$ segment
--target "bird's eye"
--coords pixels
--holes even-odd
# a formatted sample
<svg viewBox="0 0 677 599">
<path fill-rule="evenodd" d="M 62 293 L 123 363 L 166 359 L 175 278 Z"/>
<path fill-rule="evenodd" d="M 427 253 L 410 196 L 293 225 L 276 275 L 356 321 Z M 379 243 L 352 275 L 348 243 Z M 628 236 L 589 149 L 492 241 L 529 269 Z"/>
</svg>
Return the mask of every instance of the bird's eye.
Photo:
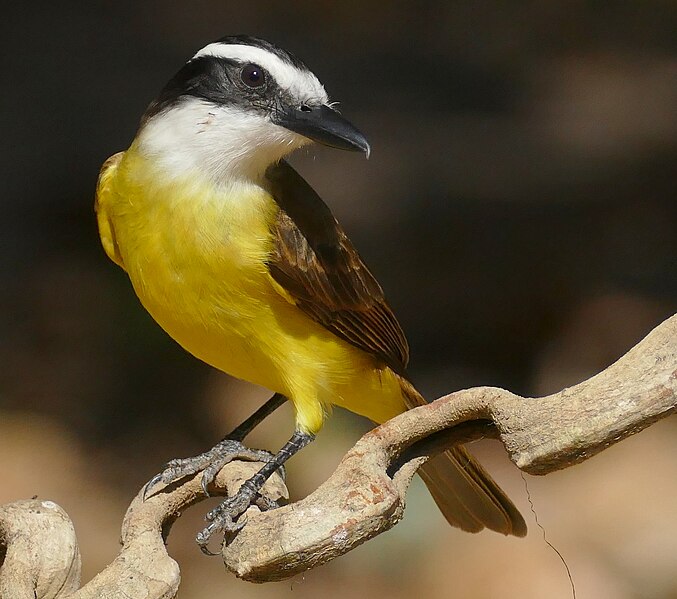
<svg viewBox="0 0 677 599">
<path fill-rule="evenodd" d="M 247 64 L 242 69 L 240 77 L 243 83 L 249 87 L 254 88 L 258 88 L 265 84 L 265 73 L 262 68 L 255 64 Z"/>
</svg>

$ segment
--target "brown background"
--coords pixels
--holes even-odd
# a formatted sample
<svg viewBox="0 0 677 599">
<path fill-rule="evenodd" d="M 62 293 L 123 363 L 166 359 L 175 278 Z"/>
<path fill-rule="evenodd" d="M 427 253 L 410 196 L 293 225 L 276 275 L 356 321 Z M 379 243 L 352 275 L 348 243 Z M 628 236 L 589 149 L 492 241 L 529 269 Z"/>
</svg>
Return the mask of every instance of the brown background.
<svg viewBox="0 0 677 599">
<path fill-rule="evenodd" d="M 465 386 L 493 384 L 526 394 L 545 393 L 579 381 L 611 363 L 677 306 L 677 118 L 677 6 L 672 2 L 280 2 L 193 2 L 29 2 L 3 9 L 0 114 L 0 502 L 38 495 L 58 502 L 73 516 L 84 554 L 84 578 L 89 578 L 115 555 L 120 518 L 136 489 L 170 457 L 191 455 L 209 446 L 253 408 L 266 393 L 229 380 L 187 355 L 162 333 L 139 306 L 123 273 L 106 260 L 98 242 L 92 208 L 94 183 L 102 160 L 129 144 L 145 106 L 183 61 L 208 42 L 223 35 L 246 32 L 269 38 L 305 58 L 343 110 L 372 141 L 372 159 L 314 147 L 292 161 L 335 210 L 385 289 L 411 341 L 413 378 L 429 398 Z M 420 485 L 412 491 L 404 523 L 334 563 L 286 583 L 257 586 L 238 582 L 191 542 L 205 507 L 195 509 L 178 524 L 168 546 L 183 567 L 182 598 L 218 597 L 566 598 L 571 594 L 564 569 L 533 522 L 523 482 L 495 443 L 473 446 L 524 511 L 532 530 L 526 540 L 463 534 L 447 527 Z M 677 598 L 677 432 L 671 419 L 573 469 L 528 482 L 539 519 L 570 565 L 580 598 Z M 320 439 L 289 465 L 292 493 L 301 496 L 322 480 L 367 424 L 338 410 Z M 273 450 L 288 437 L 294 424 L 288 410 L 263 427 L 251 440 Z"/>
</svg>

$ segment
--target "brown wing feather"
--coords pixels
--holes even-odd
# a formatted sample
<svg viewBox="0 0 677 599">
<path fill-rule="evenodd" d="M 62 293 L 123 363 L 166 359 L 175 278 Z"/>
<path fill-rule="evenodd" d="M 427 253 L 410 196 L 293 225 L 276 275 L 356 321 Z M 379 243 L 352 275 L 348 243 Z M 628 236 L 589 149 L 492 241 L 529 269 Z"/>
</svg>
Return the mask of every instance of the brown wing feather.
<svg viewBox="0 0 677 599">
<path fill-rule="evenodd" d="M 363 262 L 342 228 L 316 193 L 287 163 L 282 162 L 268 169 L 266 174 L 271 193 L 280 207 L 273 229 L 274 245 L 268 264 L 271 274 L 275 281 L 293 297 L 297 306 L 317 322 L 353 345 L 377 357 L 399 374 L 403 374 L 409 359 L 409 350 L 405 335 L 385 299 L 383 290 Z"/>
<path fill-rule="evenodd" d="M 273 278 L 294 300 L 297 306 L 313 319 L 346 341 L 380 359 L 402 377 L 400 381 L 407 408 L 427 403 L 403 375 L 409 356 L 408 346 L 402 330 L 384 297 L 382 289 L 367 268 L 328 208 L 306 182 L 287 164 L 283 162 L 266 171 L 270 190 L 280 208 L 273 230 L 274 246 L 268 265 Z M 465 530 L 478 531 L 485 527 L 507 534 L 522 536 L 526 533 L 526 526 L 520 514 L 500 488 L 473 458 L 461 447 L 456 447 L 425 465 L 422 475 L 433 496 L 450 523 Z"/>
</svg>

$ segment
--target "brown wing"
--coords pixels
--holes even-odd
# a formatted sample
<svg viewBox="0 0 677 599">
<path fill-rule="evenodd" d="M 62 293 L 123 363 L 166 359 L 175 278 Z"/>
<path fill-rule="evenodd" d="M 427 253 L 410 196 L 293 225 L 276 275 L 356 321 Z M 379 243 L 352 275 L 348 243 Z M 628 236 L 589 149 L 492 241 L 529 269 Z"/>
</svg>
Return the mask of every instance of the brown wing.
<svg viewBox="0 0 677 599">
<path fill-rule="evenodd" d="M 404 374 L 409 357 L 408 344 L 401 328 L 385 299 L 382 289 L 365 265 L 343 230 L 322 200 L 294 169 L 284 161 L 268 169 L 266 176 L 272 194 L 280 208 L 274 227 L 274 248 L 268 263 L 272 277 L 294 300 L 295 304 L 309 316 L 335 334 L 353 345 L 377 357 L 399 374 Z"/>
<path fill-rule="evenodd" d="M 268 265 L 272 276 L 301 310 L 343 339 L 380 359 L 402 376 L 408 361 L 408 346 L 402 330 L 386 302 L 381 288 L 366 267 L 328 208 L 306 182 L 285 162 L 268 169 L 267 177 L 271 192 L 281 209 L 273 228 L 275 245 Z M 505 534 L 524 536 L 526 528 L 523 518 L 504 493 L 475 460 L 461 447 L 456 447 L 427 464 L 422 476 L 445 516 L 452 525 L 475 532 L 487 527 Z M 404 377 L 400 382 L 407 407 L 411 408 L 427 403 Z"/>
</svg>

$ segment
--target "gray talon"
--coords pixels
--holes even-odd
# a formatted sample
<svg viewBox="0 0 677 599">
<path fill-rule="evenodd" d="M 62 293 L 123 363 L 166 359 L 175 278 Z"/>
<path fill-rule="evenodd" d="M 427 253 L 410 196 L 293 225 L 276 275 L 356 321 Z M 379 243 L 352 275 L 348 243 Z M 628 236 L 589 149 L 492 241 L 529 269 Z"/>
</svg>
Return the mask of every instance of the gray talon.
<svg viewBox="0 0 677 599">
<path fill-rule="evenodd" d="M 229 439 L 225 439 L 208 451 L 197 456 L 184 459 L 173 459 L 168 462 L 160 473 L 156 474 L 144 487 L 143 496 L 144 501 L 150 496 L 154 488 L 161 482 L 168 485 L 201 471 L 203 475 L 201 482 L 202 489 L 205 495 L 209 496 L 208 487 L 223 466 L 236 459 L 241 459 L 249 461 L 255 461 L 270 462 L 273 458 L 273 454 L 263 450 L 249 449 L 240 442 Z"/>
<path fill-rule="evenodd" d="M 209 523 L 195 538 L 204 554 L 215 555 L 208 548 L 208 544 L 215 532 L 223 532 L 225 538 L 241 530 L 246 524 L 246 511 L 253 504 L 263 511 L 279 507 L 276 502 L 260 494 L 261 488 L 274 472 L 279 471 L 283 478 L 285 474 L 283 465 L 288 459 L 314 439 L 312 434 L 296 430 L 289 441 L 274 455 L 266 451 L 248 449 L 241 442 L 226 438 L 209 451 L 192 458 L 173 460 L 166 465 L 163 471 L 152 478 L 144 488 L 143 494 L 144 500 L 156 484 L 161 481 L 168 485 L 198 472 L 203 472 L 200 482 L 203 492 L 208 496 L 208 487 L 220 469 L 234 459 L 266 462 L 256 474 L 244 482 L 236 494 L 228 498 L 206 515 L 205 519 Z"/>
<path fill-rule="evenodd" d="M 269 511 L 275 509 L 277 509 L 281 506 L 276 501 L 264 495 L 258 494 L 255 500 L 255 505 L 262 511 Z"/>
<path fill-rule="evenodd" d="M 212 529 L 212 525 L 210 525 L 197 534 L 196 541 L 199 546 L 201 551 L 205 554 L 211 556 L 219 555 L 209 550 L 208 545 L 214 530 Z"/>
<path fill-rule="evenodd" d="M 210 497 L 210 494 L 208 488 L 209 483 L 214 479 L 209 479 L 204 473 L 201 479 L 201 485 L 203 492 L 206 497 Z"/>
<path fill-rule="evenodd" d="M 153 487 L 154 487 L 161 481 L 163 477 L 163 473 L 161 472 L 150 479 L 144 488 L 142 497 L 143 501 L 146 501 Z"/>
<path fill-rule="evenodd" d="M 247 519 L 245 512 L 252 504 L 258 505 L 261 498 L 259 495 L 246 488 L 242 488 L 233 496 L 228 498 L 208 513 L 204 518 L 210 523 L 197 535 L 196 540 L 198 544 L 204 552 L 213 534 L 218 532 L 222 532 L 226 535 L 237 533 L 245 526 Z M 273 502 L 269 499 L 265 506 L 269 508 Z"/>
</svg>

